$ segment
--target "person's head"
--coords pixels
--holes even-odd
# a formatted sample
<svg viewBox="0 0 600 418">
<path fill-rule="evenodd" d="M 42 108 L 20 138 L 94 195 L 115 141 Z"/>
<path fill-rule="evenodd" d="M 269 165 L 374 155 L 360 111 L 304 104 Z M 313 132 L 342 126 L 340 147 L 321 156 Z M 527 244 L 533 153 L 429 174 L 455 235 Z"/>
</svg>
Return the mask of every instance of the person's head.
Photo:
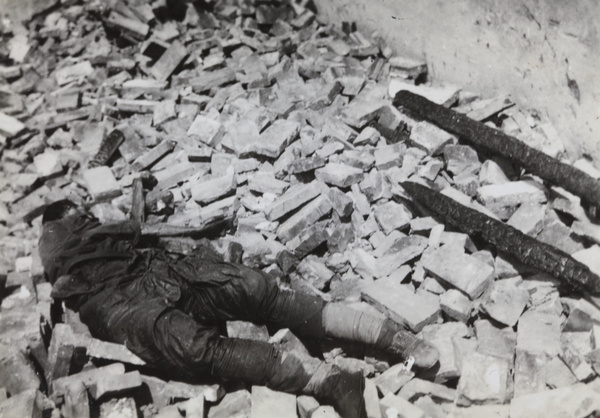
<svg viewBox="0 0 600 418">
<path fill-rule="evenodd" d="M 68 199 L 64 199 L 53 203 L 48 206 L 45 210 L 42 217 L 42 224 L 53 221 L 61 219 L 65 217 L 73 214 L 79 210 L 78 206 L 74 203 Z"/>
</svg>

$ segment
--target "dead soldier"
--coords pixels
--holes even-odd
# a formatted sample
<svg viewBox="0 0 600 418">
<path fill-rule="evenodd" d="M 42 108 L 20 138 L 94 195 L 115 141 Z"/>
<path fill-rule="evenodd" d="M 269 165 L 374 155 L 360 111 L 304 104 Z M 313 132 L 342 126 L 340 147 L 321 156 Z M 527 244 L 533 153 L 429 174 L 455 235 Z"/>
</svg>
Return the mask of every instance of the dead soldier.
<svg viewBox="0 0 600 418">
<path fill-rule="evenodd" d="M 140 236 L 140 225 L 132 221 L 103 225 L 95 218 L 69 201 L 60 201 L 49 206 L 43 216 L 43 229 L 39 249 L 47 277 L 53 285 L 52 296 L 78 312 L 94 337 L 124 345 L 156 369 L 192 379 L 209 376 L 267 386 L 275 390 L 312 395 L 323 403 L 332 404 L 343 417 L 366 417 L 363 395 L 364 379 L 361 374 L 352 374 L 314 358 L 280 350 L 265 342 L 222 337 L 218 327 L 228 320 L 244 320 L 277 328 L 288 328 L 303 339 L 335 338 L 359 342 L 385 351 L 401 361 L 412 355 L 416 366 L 423 369 L 432 367 L 438 361 L 439 353 L 435 347 L 415 337 L 391 320 L 370 316 L 337 303 L 325 303 L 320 297 L 279 288 L 276 281 L 258 270 L 238 264 L 224 262 L 214 251 L 204 249 L 191 256 L 175 255 L 156 248 L 135 248 Z"/>
</svg>

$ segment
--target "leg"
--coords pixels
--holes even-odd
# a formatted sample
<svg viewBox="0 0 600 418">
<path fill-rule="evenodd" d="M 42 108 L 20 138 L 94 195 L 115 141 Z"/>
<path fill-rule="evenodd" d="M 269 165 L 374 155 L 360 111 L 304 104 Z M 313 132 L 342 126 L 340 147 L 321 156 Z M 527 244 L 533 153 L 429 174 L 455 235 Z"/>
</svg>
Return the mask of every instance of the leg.
<svg viewBox="0 0 600 418">
<path fill-rule="evenodd" d="M 268 343 L 220 337 L 215 327 L 204 326 L 185 313 L 169 306 L 139 285 L 139 281 L 123 289 L 107 290 L 96 295 L 80 307 L 81 320 L 88 325 L 94 336 L 125 345 L 149 364 L 165 372 L 193 379 L 211 375 L 219 378 L 240 380 L 259 385 L 265 385 L 276 390 L 313 395 L 324 402 L 333 403 L 344 416 L 360 418 L 365 416 L 362 396 L 363 382 L 362 376 L 350 375 L 310 357 L 299 358 L 296 354 L 280 351 Z"/>
<path fill-rule="evenodd" d="M 214 323 L 222 321 L 239 319 L 282 327 L 287 327 L 300 336 L 316 338 L 330 337 L 359 342 L 385 350 L 401 358 L 414 357 L 416 366 L 423 368 L 431 368 L 439 358 L 438 350 L 430 344 L 417 338 L 394 322 L 388 319 L 383 319 L 349 308 L 341 303 L 324 303 L 320 298 L 300 292 L 295 292 L 279 288 L 274 280 L 259 271 L 244 266 L 225 263 L 217 267 L 226 268 L 230 274 L 221 286 L 207 285 L 203 281 L 193 282 L 184 310 L 203 322 Z"/>
<path fill-rule="evenodd" d="M 221 269 L 221 274 L 226 276 L 216 286 L 214 282 L 200 280 L 190 283 L 190 289 L 184 293 L 184 299 L 182 310 L 189 313 L 198 320 L 204 323 L 216 324 L 228 320 L 244 320 L 262 324 L 266 324 L 280 328 L 289 328 L 298 335 L 306 337 L 323 338 L 322 316 L 324 301 L 319 297 L 303 293 L 280 288 L 274 279 L 270 278 L 260 271 L 236 264 L 220 263 L 213 266 L 213 269 Z"/>
</svg>

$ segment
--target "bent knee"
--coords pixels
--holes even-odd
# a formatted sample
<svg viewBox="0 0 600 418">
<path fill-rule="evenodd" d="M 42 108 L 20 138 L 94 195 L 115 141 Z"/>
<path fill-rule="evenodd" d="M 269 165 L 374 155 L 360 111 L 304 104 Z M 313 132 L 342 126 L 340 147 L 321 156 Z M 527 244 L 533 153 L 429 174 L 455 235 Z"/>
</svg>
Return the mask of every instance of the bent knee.
<svg viewBox="0 0 600 418">
<path fill-rule="evenodd" d="M 178 310 L 173 309 L 165 312 L 155 321 L 154 332 L 154 340 L 156 348 L 163 354 L 164 366 L 171 368 L 175 367 L 180 371 L 196 376 L 209 368 L 212 360 L 215 343 L 220 337 L 216 327 L 202 325 L 190 316 Z"/>
</svg>

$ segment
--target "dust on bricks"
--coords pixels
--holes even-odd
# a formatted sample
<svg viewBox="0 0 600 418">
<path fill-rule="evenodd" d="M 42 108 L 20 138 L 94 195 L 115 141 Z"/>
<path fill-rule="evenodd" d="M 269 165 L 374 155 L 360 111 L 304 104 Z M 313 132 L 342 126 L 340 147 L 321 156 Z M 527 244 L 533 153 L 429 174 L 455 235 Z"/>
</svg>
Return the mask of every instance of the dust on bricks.
<svg viewBox="0 0 600 418">
<path fill-rule="evenodd" d="M 272 221 L 277 220 L 296 209 L 318 196 L 321 192 L 321 188 L 315 183 L 310 183 L 308 184 L 300 184 L 290 188 L 269 206 L 265 210 L 267 218 Z"/>
<path fill-rule="evenodd" d="M 434 156 L 442 152 L 445 146 L 453 142 L 453 137 L 446 132 L 426 122 L 420 122 L 414 126 L 411 132 L 410 140 L 415 146 L 426 151 L 430 155 Z"/>
<path fill-rule="evenodd" d="M 332 209 L 331 203 L 329 201 L 325 196 L 319 194 L 319 196 L 304 206 L 297 212 L 280 225 L 277 231 L 277 236 L 286 242 L 298 235 L 303 230 L 310 225 L 329 213 Z"/>
<path fill-rule="evenodd" d="M 93 168 L 83 172 L 83 178 L 90 194 L 96 201 L 106 200 L 121 195 L 121 189 L 112 172 L 108 166 L 100 166 L 99 167 Z"/>
<path fill-rule="evenodd" d="M 426 325 L 435 322 L 438 318 L 440 314 L 440 307 L 439 298 L 435 295 L 421 292 L 415 293 L 409 286 L 397 284 L 389 280 L 381 279 L 365 286 L 362 291 L 362 297 L 368 302 L 372 304 L 392 319 L 407 326 L 415 332 L 419 331 Z"/>
<path fill-rule="evenodd" d="M 327 184 L 341 188 L 347 188 L 361 181 L 364 176 L 363 170 L 352 167 L 344 164 L 336 163 L 329 163 L 324 167 L 316 170 L 315 175 L 317 179 Z"/>
<path fill-rule="evenodd" d="M 274 391 L 263 386 L 253 386 L 252 389 L 251 400 L 252 404 L 250 418 L 280 418 L 296 418 L 296 397 L 295 395 Z"/>
<path fill-rule="evenodd" d="M 509 280 L 498 280 L 491 284 L 490 288 L 484 297 L 481 309 L 492 318 L 499 322 L 509 326 L 514 326 L 518 321 L 522 313 L 529 301 L 529 293 L 524 289 L 515 287 L 513 282 Z"/>
<path fill-rule="evenodd" d="M 492 282 L 494 273 L 494 268 L 480 261 L 474 257 L 464 253 L 462 248 L 449 245 L 444 245 L 435 251 L 424 256 L 422 260 L 423 266 L 427 271 L 443 282 L 465 293 L 472 300 L 480 296 Z"/>
<path fill-rule="evenodd" d="M 542 186 L 532 181 L 517 181 L 495 185 L 488 185 L 480 187 L 477 191 L 477 198 L 485 207 L 493 212 L 499 217 L 504 220 L 508 219 L 517 210 L 520 205 L 527 203 L 542 203 L 546 202 L 547 198 Z"/>
<path fill-rule="evenodd" d="M 507 257 L 502 251 L 431 216 L 399 187 L 399 182 L 416 181 L 570 254 L 597 273 L 600 238 L 592 210 L 586 212 L 582 199 L 541 180 L 503 158 L 489 157 L 456 136 L 391 104 L 395 94 L 404 89 L 480 120 L 564 160 L 574 159 L 546 119 L 533 119 L 500 96 L 489 101 L 431 79 L 426 62 L 397 55 L 377 36 L 361 32 L 349 21 L 340 29 L 323 23 L 306 2 L 239 8 L 226 4 L 200 11 L 189 5 L 182 9 L 183 24 L 177 24 L 159 8 L 125 1 L 100 10 L 97 5 L 71 6 L 44 1 L 36 5 L 36 17 L 5 33 L 9 63 L 0 66 L 4 95 L 0 108 L 0 166 L 6 181 L 0 186 L 0 286 L 4 290 L 0 318 L 0 408 L 21 416 L 81 416 L 135 413 L 196 417 L 243 416 L 338 416 L 312 397 L 287 395 L 256 386 L 251 392 L 218 386 L 195 385 L 147 376 L 143 361 L 123 346 L 91 338 L 71 310 L 64 313 L 63 324 L 49 325 L 51 284 L 43 282 L 35 246 L 41 213 L 50 202 L 66 198 L 89 205 L 95 217 L 118 221 L 140 213 L 139 195 L 145 195 L 143 231 L 175 232 L 214 224 L 233 225 L 215 237 L 214 246 L 227 259 L 258 267 L 294 288 L 301 288 L 343 304 L 364 298 L 360 305 L 401 322 L 440 349 L 440 366 L 430 374 L 408 371 L 403 364 L 391 365 L 328 341 L 318 349 L 329 362 L 367 374 L 366 406 L 370 417 L 384 417 L 387 410 L 410 416 L 517 416 L 590 414 L 600 364 L 598 346 L 600 310 L 577 296 L 564 293 L 559 281 Z M 246 322 L 229 322 L 226 329 L 230 336 L 254 338 L 307 355 L 308 351 L 289 329 L 270 337 L 268 329 Z M 86 166 L 115 127 L 124 134 L 117 153 L 93 157 L 102 161 L 98 168 Z M 174 251 L 193 251 L 198 241 L 170 237 L 164 244 Z M 596 179 L 600 176 L 590 160 L 580 158 L 573 165 Z M 45 400 L 36 370 L 49 377 Z M 37 43 L 33 27 L 48 41 Z"/>
</svg>

